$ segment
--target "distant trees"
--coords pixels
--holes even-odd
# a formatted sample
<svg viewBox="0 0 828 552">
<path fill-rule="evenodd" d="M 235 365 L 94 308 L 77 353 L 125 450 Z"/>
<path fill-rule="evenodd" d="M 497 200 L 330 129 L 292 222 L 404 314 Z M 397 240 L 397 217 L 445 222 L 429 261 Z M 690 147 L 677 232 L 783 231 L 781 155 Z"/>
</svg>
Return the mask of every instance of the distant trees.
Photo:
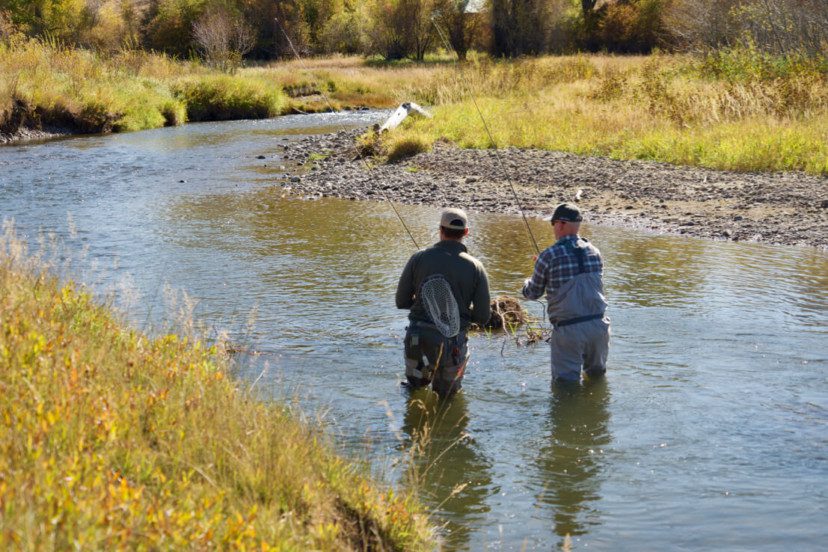
<svg viewBox="0 0 828 552">
<path fill-rule="evenodd" d="M 226 71 L 232 71 L 241 65 L 242 57 L 251 51 L 255 45 L 255 35 L 253 30 L 244 20 L 241 16 L 232 14 L 224 9 L 217 7 L 202 14 L 193 26 L 193 35 L 196 43 L 203 54 L 206 62 L 213 67 Z"/>
<path fill-rule="evenodd" d="M 494 55 L 511 57 L 540 54 L 546 50 L 547 36 L 551 14 L 548 8 L 550 4 L 544 0 L 492 0 L 491 7 L 492 41 L 491 51 Z"/>
<path fill-rule="evenodd" d="M 470 0 L 440 0 L 436 3 L 434 19 L 439 28 L 438 33 L 442 33 L 460 60 L 466 60 L 468 50 L 474 45 L 481 45 L 485 40 L 487 27 L 486 15 L 478 10 L 481 3 L 475 3 Z M 442 38 L 438 44 L 443 47 Z"/>
<path fill-rule="evenodd" d="M 657 47 L 672 50 L 703 50 L 748 43 L 759 51 L 783 54 L 801 51 L 813 56 L 828 54 L 828 0 L 277 0 L 0 0 L 2 29 L 13 28 L 29 36 L 43 37 L 71 46 L 79 46 L 104 51 L 141 47 L 184 57 L 199 55 L 213 65 L 230 67 L 239 63 L 242 57 L 269 59 L 292 56 L 291 43 L 304 55 L 335 52 L 379 55 L 388 60 L 407 58 L 422 61 L 429 52 L 446 47 L 443 37 L 462 60 L 471 49 L 487 50 L 497 58 L 581 51 L 604 51 L 622 53 L 646 53 Z"/>
<path fill-rule="evenodd" d="M 676 48 L 691 49 L 713 49 L 749 40 L 755 47 L 765 51 L 784 54 L 796 51 L 803 51 L 809 54 L 828 54 L 828 2 L 824 0 L 721 0 L 714 2 L 703 0 L 674 0 L 667 8 L 667 21 L 672 34 L 672 43 Z"/>
</svg>

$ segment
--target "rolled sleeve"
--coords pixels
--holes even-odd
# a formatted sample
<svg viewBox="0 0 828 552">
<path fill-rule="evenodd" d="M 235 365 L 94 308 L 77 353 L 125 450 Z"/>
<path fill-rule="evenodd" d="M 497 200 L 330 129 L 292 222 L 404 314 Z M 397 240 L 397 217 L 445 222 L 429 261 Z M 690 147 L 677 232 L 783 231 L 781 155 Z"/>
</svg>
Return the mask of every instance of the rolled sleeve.
<svg viewBox="0 0 828 552">
<path fill-rule="evenodd" d="M 541 253 L 535 265 L 534 271 L 531 278 L 527 279 L 524 284 L 522 291 L 524 297 L 531 300 L 539 299 L 544 293 L 546 289 L 547 278 L 547 274 L 551 259 L 548 250 Z"/>
</svg>

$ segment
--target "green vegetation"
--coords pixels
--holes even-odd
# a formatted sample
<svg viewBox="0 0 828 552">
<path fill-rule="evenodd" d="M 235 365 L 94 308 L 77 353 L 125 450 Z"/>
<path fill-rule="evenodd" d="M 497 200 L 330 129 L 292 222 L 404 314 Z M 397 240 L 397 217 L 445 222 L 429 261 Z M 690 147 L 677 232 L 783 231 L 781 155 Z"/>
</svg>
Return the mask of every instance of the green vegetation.
<svg viewBox="0 0 828 552">
<path fill-rule="evenodd" d="M 752 46 L 725 49 L 702 56 L 657 55 L 637 57 L 585 56 L 540 57 L 513 61 L 493 61 L 477 55 L 465 64 L 379 64 L 351 56 L 290 62 L 242 70 L 230 76 L 194 63 L 175 61 L 165 56 L 131 51 L 107 57 L 81 50 L 68 50 L 29 40 L 0 47 L 0 131 L 22 124 L 59 124 L 84 132 L 124 131 L 178 124 L 188 120 L 212 120 L 271 117 L 281 113 L 316 111 L 354 106 L 389 107 L 408 99 L 434 107 L 434 119 L 407 122 L 401 129 L 381 137 L 367 136 L 359 146 L 366 154 L 381 152 L 392 162 L 428 149 L 435 140 L 446 139 L 465 147 L 486 148 L 492 147 L 472 100 L 478 101 L 498 147 L 532 147 L 627 159 L 643 159 L 734 170 L 802 170 L 817 174 L 828 173 L 828 67 L 825 57 L 771 55 Z"/>
<path fill-rule="evenodd" d="M 430 550 L 432 534 L 412 497 L 381 489 L 365 475 L 364 470 L 337 457 L 321 433 L 302 424 L 281 404 L 261 402 L 228 374 L 228 361 L 215 346 L 175 335 L 151 338 L 123 326 L 83 291 L 70 284 L 61 287 L 35 262 L 27 259 L 22 247 L 9 232 L 0 241 L 0 478 L 0 546 L 4 549 L 149 549 L 208 548 L 250 550 Z"/>
<path fill-rule="evenodd" d="M 60 48 L 37 40 L 20 40 L 0 45 L 0 131 L 11 133 L 22 126 L 58 125 L 79 132 L 131 131 L 180 124 L 186 121 L 273 117 L 287 110 L 287 97 L 278 85 L 256 77 L 232 76 L 213 72 L 195 63 L 176 62 L 164 56 L 132 51 L 107 57 L 84 50 Z"/>
<path fill-rule="evenodd" d="M 445 139 L 470 148 L 489 148 L 493 146 L 472 100 L 476 99 L 497 147 L 539 148 L 625 159 L 643 159 L 722 169 L 753 171 L 778 170 L 802 170 L 816 174 L 828 174 L 828 74 L 821 59 L 791 65 L 755 51 L 732 50 L 704 59 L 674 56 L 619 58 L 606 56 L 543 58 L 506 63 L 481 62 L 452 75 L 448 69 L 418 90 L 419 99 L 436 105 L 433 118 L 407 122 L 402 129 L 382 138 L 385 154 L 396 160 L 427 147 L 436 140 Z"/>
<path fill-rule="evenodd" d="M 220 76 L 198 77 L 182 81 L 173 85 L 173 91 L 187 106 L 188 118 L 192 121 L 226 120 L 250 118 L 264 118 L 275 117 L 283 112 L 287 103 L 287 97 L 278 86 L 264 80 L 237 76 L 219 75 Z"/>
</svg>

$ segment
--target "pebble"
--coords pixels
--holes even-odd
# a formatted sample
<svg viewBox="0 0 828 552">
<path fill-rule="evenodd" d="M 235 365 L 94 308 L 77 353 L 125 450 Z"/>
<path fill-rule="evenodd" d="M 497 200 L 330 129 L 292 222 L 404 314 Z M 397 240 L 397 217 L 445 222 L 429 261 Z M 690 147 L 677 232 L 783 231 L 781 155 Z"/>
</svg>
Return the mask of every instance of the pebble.
<svg viewBox="0 0 828 552">
<path fill-rule="evenodd" d="M 776 243 L 808 243 L 828 250 L 828 233 L 821 209 L 828 209 L 828 199 L 813 199 L 824 195 L 828 178 L 797 173 L 735 173 L 683 167 L 640 161 L 622 161 L 558 152 L 509 148 L 499 152 L 506 165 L 512 168 L 505 175 L 494 150 L 462 150 L 448 143 L 437 142 L 432 150 L 403 163 L 384 165 L 369 157 L 369 169 L 359 158 L 352 160 L 353 139 L 363 131 L 355 130 L 326 135 L 296 139 L 291 144 L 292 158 L 301 160 L 320 150 L 321 142 L 332 151 L 330 157 L 316 162 L 317 169 L 289 179 L 305 194 L 325 190 L 326 195 L 356 200 L 382 197 L 376 190 L 386 190 L 389 199 L 411 204 L 461 205 L 471 211 L 518 213 L 515 198 L 508 184 L 511 179 L 527 215 L 547 215 L 562 201 L 573 201 L 581 188 L 580 204 L 589 218 L 598 223 L 640 228 L 653 227 L 658 231 L 710 237 L 716 235 L 730 239 L 751 237 Z M 786 223 L 775 234 L 756 234 L 757 223 L 747 217 L 747 211 L 756 207 L 758 201 L 769 207 L 799 212 L 799 219 Z M 415 172 L 405 169 L 412 166 L 419 167 Z"/>
</svg>

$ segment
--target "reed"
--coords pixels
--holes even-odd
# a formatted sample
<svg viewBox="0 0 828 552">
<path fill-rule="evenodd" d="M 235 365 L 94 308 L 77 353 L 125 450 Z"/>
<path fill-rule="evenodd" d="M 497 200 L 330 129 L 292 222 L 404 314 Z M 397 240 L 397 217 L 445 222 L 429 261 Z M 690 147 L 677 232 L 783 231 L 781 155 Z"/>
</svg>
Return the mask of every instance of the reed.
<svg viewBox="0 0 828 552">
<path fill-rule="evenodd" d="M 589 58 L 548 58 L 507 63 L 481 63 L 424 83 L 419 90 L 420 97 L 435 105 L 433 119 L 407 122 L 398 133 L 385 137 L 386 155 L 397 158 L 404 154 L 396 144 L 406 145 L 406 137 L 434 140 L 445 139 L 467 148 L 513 147 L 549 149 L 624 159 L 642 159 L 731 170 L 800 170 L 815 174 L 828 174 L 828 74 L 816 66 L 806 66 L 778 77 L 764 79 L 743 71 L 744 79 L 719 79 L 709 72 L 702 74 L 695 58 L 659 56 L 621 59 L 597 56 Z M 479 106 L 494 139 L 493 145 L 477 112 Z"/>
<path fill-rule="evenodd" d="M 0 45 L 0 132 L 7 133 L 17 122 L 62 124 L 83 132 L 135 130 L 198 120 L 271 117 L 283 113 L 362 107 L 387 108 L 409 100 L 433 107 L 434 119 L 408 122 L 398 131 L 384 136 L 380 149 L 393 162 L 419 152 L 440 138 L 473 148 L 507 147 L 538 148 L 625 159 L 642 159 L 733 170 L 800 170 L 815 174 L 828 174 L 828 60 L 794 54 L 774 57 L 745 47 L 700 57 L 671 55 L 618 57 L 602 55 L 553 56 L 500 62 L 477 55 L 461 66 L 439 59 L 427 64 L 390 64 L 353 57 L 296 60 L 243 69 L 233 75 L 221 74 L 194 63 L 143 52 L 127 52 L 105 58 L 86 51 L 63 49 L 53 44 L 29 40 Z M 494 137 L 493 145 L 476 112 L 480 107 Z"/>
<path fill-rule="evenodd" d="M 0 546 L 4 549 L 89 549 L 197 548 L 280 550 L 430 550 L 432 533 L 415 499 L 377 484 L 363 468 L 338 457 L 324 434 L 300 422 L 284 404 L 261 402 L 228 373 L 229 363 L 219 347 L 173 333 L 153 338 L 126 327 L 82 289 L 70 283 L 61 286 L 7 229 L 0 241 L 0 389 L 0 509 Z"/>
</svg>

